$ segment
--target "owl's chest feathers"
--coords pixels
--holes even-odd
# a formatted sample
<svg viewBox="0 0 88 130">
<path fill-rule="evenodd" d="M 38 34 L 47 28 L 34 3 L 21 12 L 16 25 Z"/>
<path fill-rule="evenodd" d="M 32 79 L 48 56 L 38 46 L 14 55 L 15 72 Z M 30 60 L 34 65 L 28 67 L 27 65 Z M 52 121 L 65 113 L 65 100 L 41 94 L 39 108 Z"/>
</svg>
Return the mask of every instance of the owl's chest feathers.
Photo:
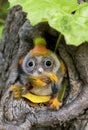
<svg viewBox="0 0 88 130">
<path fill-rule="evenodd" d="M 52 92 L 51 88 L 51 84 L 48 84 L 48 85 L 41 87 L 34 87 L 29 91 L 32 93 L 36 95 L 51 95 Z"/>
</svg>

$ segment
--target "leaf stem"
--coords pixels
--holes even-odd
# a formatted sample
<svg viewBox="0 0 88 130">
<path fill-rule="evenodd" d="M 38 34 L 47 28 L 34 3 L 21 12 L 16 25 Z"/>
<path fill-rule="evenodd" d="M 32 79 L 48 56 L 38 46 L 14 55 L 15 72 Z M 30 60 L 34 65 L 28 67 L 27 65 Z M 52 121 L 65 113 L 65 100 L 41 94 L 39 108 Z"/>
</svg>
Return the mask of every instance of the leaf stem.
<svg viewBox="0 0 88 130">
<path fill-rule="evenodd" d="M 66 82 L 65 80 L 62 84 L 61 88 L 59 92 L 58 100 L 61 102 L 62 102 L 65 94 L 66 89 L 67 85 L 66 87 Z"/>
<path fill-rule="evenodd" d="M 60 41 L 62 37 L 62 34 L 60 33 L 57 40 L 54 52 L 56 52 L 59 45 Z"/>
</svg>

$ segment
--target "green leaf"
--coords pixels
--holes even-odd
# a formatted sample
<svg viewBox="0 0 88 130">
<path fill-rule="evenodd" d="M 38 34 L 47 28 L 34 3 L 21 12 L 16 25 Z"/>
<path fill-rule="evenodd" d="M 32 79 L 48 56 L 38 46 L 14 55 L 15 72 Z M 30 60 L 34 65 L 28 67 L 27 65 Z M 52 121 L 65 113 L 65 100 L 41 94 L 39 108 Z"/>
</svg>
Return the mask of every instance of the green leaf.
<svg viewBox="0 0 88 130">
<path fill-rule="evenodd" d="M 77 0 L 35 0 L 27 0 L 29 1 L 21 0 L 9 0 L 10 2 L 11 8 L 14 5 L 18 5 L 16 4 L 22 5 L 24 11 L 28 13 L 28 16 L 27 16 L 30 21 L 32 25 L 35 25 L 41 22 L 48 21 L 49 25 L 53 28 L 60 32 L 65 37 L 67 44 L 79 45 L 83 42 L 88 41 L 88 35 L 87 37 L 88 31 L 88 3 L 84 3 L 80 5 L 77 2 Z"/>
<path fill-rule="evenodd" d="M 62 13 L 68 12 L 70 13 L 76 9 L 78 5 L 77 2 L 77 0 L 69 0 L 71 1 L 67 0 L 35 0 L 37 1 L 33 0 L 27 0 L 29 1 L 21 0 L 9 0 L 10 2 L 11 7 L 14 5 L 18 5 L 16 4 L 20 5 L 18 4 L 22 5 L 24 12 L 25 10 L 28 14 L 28 19 L 30 19 L 31 23 L 34 25 L 42 21 L 44 21 L 48 20 L 50 16 L 54 16 L 52 17 L 56 16 L 59 17 L 57 16 L 64 14 Z"/>
<path fill-rule="evenodd" d="M 54 19 L 55 19 L 55 17 L 52 19 L 49 20 L 49 24 L 54 28 L 62 33 L 65 37 L 66 41 L 68 44 L 79 45 L 83 42 L 88 41 L 88 15 L 87 17 L 88 13 L 88 3 L 84 3 L 83 5 L 79 6 L 79 7 L 73 16 L 73 14 L 71 14 L 62 16 L 58 18 L 57 17 L 55 21 Z"/>
</svg>

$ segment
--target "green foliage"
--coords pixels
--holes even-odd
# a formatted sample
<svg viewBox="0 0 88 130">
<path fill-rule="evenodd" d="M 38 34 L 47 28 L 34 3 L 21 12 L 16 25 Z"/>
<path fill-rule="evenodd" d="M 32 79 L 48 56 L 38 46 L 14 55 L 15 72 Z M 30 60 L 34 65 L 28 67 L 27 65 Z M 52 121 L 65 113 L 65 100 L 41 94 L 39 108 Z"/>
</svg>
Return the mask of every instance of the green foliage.
<svg viewBox="0 0 88 130">
<path fill-rule="evenodd" d="M 28 19 L 30 19 L 32 25 L 35 25 L 39 23 L 40 22 L 48 21 L 49 25 L 53 28 L 60 32 L 65 37 L 67 44 L 79 45 L 83 42 L 88 41 L 88 3 L 84 3 L 80 5 L 77 2 L 77 0 L 9 0 L 12 8 L 13 5 L 18 5 L 16 4 L 22 5 L 24 12 L 25 10 L 28 14 Z"/>
<path fill-rule="evenodd" d="M 3 29 L 4 27 L 4 25 L 7 13 L 8 13 L 9 5 L 10 7 L 8 0 L 1 0 L 0 3 L 0 37 L 1 39 Z"/>
<path fill-rule="evenodd" d="M 4 27 L 4 25 L 0 25 L 0 37 L 1 39 L 3 29 Z"/>
<path fill-rule="evenodd" d="M 8 0 L 3 0 L 0 5 L 0 15 L 1 17 L 6 14 L 7 14 L 9 7 L 10 6 Z"/>
</svg>

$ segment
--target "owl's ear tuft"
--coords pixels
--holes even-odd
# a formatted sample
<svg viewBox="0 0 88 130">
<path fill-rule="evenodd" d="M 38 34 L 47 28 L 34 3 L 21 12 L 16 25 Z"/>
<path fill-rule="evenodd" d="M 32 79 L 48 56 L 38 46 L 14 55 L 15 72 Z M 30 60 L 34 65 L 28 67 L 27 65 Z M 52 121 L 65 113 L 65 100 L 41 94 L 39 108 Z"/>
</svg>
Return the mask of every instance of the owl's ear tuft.
<svg viewBox="0 0 88 130">
<path fill-rule="evenodd" d="M 42 37 L 38 37 L 34 39 L 34 44 L 37 45 L 46 46 L 46 44 L 47 44 L 45 39 Z"/>
</svg>

